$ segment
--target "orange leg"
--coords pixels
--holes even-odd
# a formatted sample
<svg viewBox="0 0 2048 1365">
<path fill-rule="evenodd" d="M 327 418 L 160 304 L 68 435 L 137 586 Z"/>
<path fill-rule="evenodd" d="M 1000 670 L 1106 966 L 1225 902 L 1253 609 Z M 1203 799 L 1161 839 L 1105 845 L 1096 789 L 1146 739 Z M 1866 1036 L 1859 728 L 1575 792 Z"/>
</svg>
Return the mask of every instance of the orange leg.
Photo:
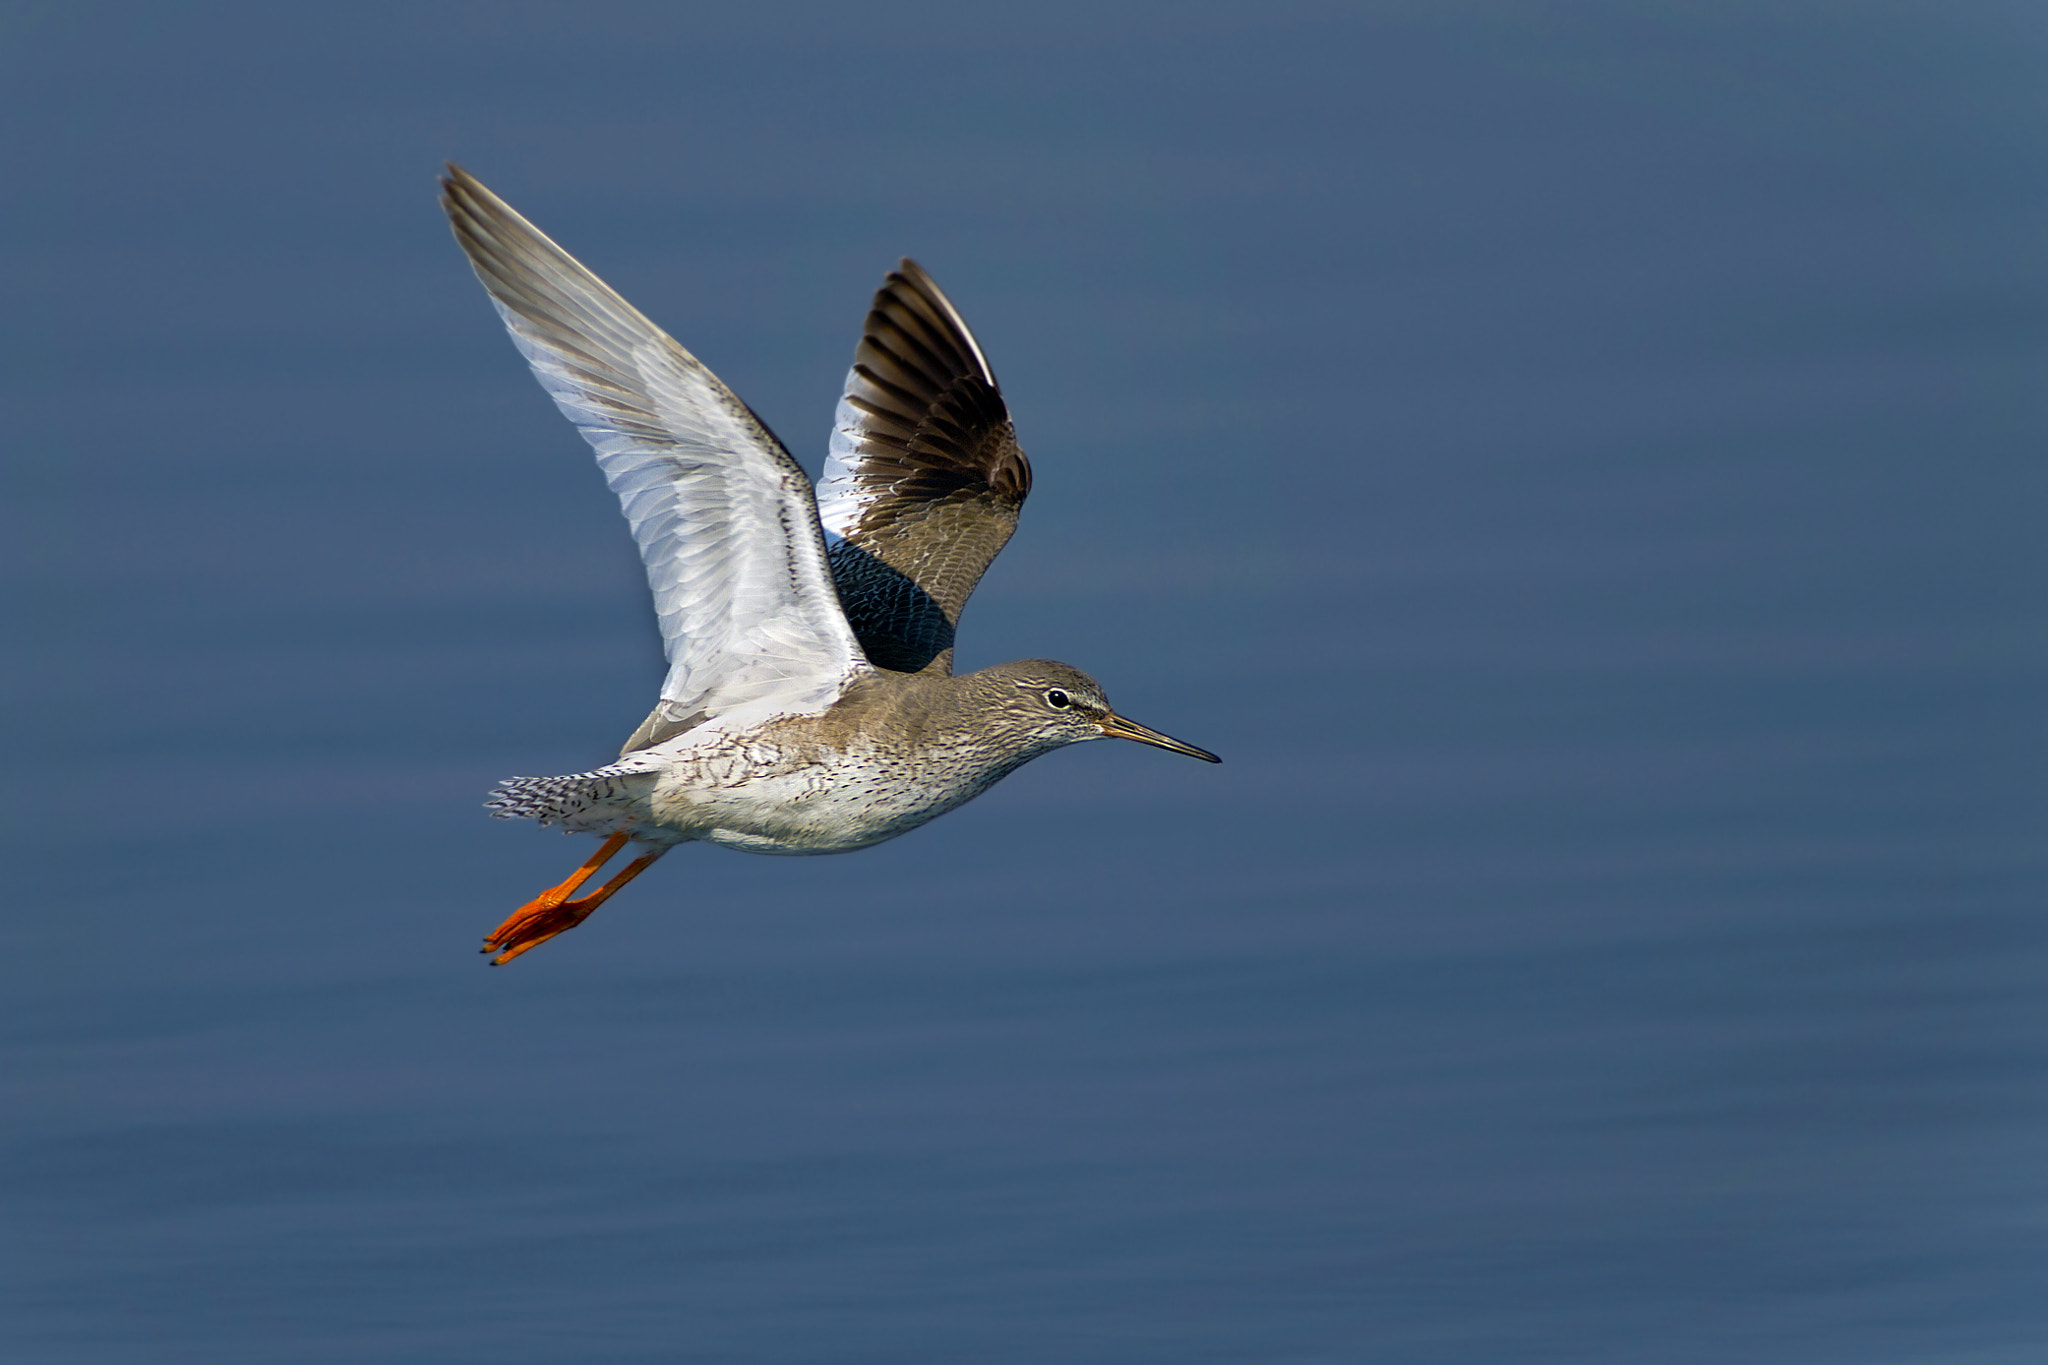
<svg viewBox="0 0 2048 1365">
<path fill-rule="evenodd" d="M 487 937 L 485 951 L 489 951 L 491 942 L 507 934 L 526 915 L 552 910 L 566 900 L 597 870 L 624 846 L 628 837 L 623 831 L 608 837 L 597 851 L 563 882 L 539 895 L 516 912 Z"/>
<path fill-rule="evenodd" d="M 497 953 L 491 965 L 503 965 L 541 943 L 580 924 L 590 913 L 654 862 L 667 850 L 658 849 L 634 860 L 594 892 L 575 900 L 567 899 L 628 840 L 624 833 L 615 834 L 567 880 L 532 900 L 486 937 L 482 951 Z"/>
<path fill-rule="evenodd" d="M 626 844 L 628 836 L 622 832 L 609 836 L 594 854 L 564 881 L 542 893 L 516 911 L 486 937 L 482 951 L 490 952 L 502 945 L 500 941 L 513 937 L 525 921 L 536 919 L 553 911 L 569 898 L 596 871 Z"/>
</svg>

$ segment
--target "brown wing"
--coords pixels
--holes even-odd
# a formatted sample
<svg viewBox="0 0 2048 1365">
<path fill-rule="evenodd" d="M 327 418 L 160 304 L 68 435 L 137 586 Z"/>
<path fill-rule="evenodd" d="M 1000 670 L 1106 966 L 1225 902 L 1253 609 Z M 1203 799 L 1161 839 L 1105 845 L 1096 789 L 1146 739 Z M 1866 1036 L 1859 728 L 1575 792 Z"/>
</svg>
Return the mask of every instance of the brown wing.
<svg viewBox="0 0 2048 1365">
<path fill-rule="evenodd" d="M 992 370 L 958 311 L 920 266 L 905 258 L 877 292 L 837 411 L 830 452 L 818 489 L 820 517 L 828 534 L 829 558 L 842 604 L 867 657 L 877 666 L 902 671 L 951 673 L 954 630 L 961 610 L 983 573 L 1012 534 L 1032 478 Z"/>
</svg>

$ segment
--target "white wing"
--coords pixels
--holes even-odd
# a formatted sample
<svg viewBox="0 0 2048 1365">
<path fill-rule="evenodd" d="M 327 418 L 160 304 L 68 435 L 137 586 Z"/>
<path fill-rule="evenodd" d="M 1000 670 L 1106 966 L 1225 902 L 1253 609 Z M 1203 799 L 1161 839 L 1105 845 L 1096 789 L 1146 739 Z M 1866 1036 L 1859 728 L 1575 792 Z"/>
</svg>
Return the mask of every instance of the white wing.
<svg viewBox="0 0 2048 1365">
<path fill-rule="evenodd" d="M 838 603 L 811 488 L 800 467 L 746 406 L 695 358 L 466 172 L 450 165 L 443 200 L 457 239 L 543 387 L 588 440 L 626 515 L 645 564 L 670 668 L 661 694 L 671 716 L 715 716 L 755 702 L 795 714 L 821 710 L 839 696 L 849 678 L 870 668 Z"/>
</svg>

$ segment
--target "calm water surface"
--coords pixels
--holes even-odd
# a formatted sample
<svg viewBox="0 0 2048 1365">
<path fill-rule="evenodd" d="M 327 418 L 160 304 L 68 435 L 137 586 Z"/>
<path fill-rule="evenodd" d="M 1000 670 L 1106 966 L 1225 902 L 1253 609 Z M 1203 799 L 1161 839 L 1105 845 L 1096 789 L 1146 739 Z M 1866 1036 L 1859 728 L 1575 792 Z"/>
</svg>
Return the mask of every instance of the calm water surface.
<svg viewBox="0 0 2048 1365">
<path fill-rule="evenodd" d="M 541 1362 L 2037 1362 L 2048 1347 L 2048 947 L 2041 930 L 2044 360 L 2048 355 L 2048 26 L 2035 6 L 1304 6 L 1071 8 L 981 23 L 950 7 L 782 8 L 755 20 L 673 7 L 17 7 L 0 12 L 9 691 L 0 1356 L 55 1365 Z M 493 780 L 599 762 L 644 713 L 661 671 L 638 569 L 609 493 L 506 342 L 432 204 L 441 157 L 461 159 L 703 356 L 815 467 L 869 291 L 906 251 L 946 283 L 991 351 L 1039 474 L 1023 527 L 963 621 L 963 664 L 1047 654 L 1087 667 L 1131 715 L 1224 754 L 1217 770 L 1126 744 L 1055 754 L 936 825 L 857 857 L 785 861 L 685 849 L 579 931 L 495 973 L 472 952 L 483 931 L 582 857 L 584 845 L 481 816 Z"/>
</svg>

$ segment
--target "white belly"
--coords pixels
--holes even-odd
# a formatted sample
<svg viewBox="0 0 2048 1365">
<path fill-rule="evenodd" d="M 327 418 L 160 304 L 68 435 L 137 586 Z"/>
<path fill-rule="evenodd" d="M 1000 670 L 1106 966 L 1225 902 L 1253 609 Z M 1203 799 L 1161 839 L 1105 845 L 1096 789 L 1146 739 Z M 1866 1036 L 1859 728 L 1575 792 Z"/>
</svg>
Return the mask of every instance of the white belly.
<svg viewBox="0 0 2048 1365">
<path fill-rule="evenodd" d="M 809 754 L 792 754 L 787 745 L 771 752 L 742 742 L 727 742 L 687 756 L 661 778 L 649 803 L 656 823 L 683 835 L 751 852 L 795 855 L 833 853 L 863 848 L 899 835 L 972 798 L 1002 774 L 966 772 L 943 751 L 922 751 L 914 761 L 867 751 L 818 750 Z"/>
</svg>

